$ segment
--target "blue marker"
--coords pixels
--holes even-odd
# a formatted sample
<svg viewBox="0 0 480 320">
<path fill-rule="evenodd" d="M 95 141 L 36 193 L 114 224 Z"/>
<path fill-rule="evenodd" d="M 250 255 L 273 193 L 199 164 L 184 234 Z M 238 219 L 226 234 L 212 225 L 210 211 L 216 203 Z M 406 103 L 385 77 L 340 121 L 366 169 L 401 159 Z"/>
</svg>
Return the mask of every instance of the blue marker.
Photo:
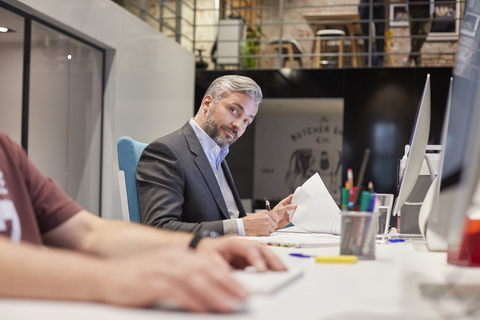
<svg viewBox="0 0 480 320">
<path fill-rule="evenodd" d="M 315 256 L 305 255 L 301 253 L 290 253 L 289 255 L 291 256 L 303 258 L 310 258 Z"/>
<path fill-rule="evenodd" d="M 376 196 L 376 192 L 372 192 L 371 198 L 370 200 L 370 204 L 368 210 L 369 212 L 373 212 L 374 210 Z"/>
<path fill-rule="evenodd" d="M 405 239 L 390 239 L 387 241 L 394 243 L 401 242 L 405 242 Z"/>
</svg>

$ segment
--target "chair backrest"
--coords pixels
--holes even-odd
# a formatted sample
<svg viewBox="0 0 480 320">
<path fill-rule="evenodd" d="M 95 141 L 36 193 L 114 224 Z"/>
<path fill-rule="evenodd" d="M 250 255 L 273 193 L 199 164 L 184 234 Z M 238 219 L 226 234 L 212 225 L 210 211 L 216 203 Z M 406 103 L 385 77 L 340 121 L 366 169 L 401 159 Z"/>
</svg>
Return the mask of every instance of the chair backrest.
<svg viewBox="0 0 480 320">
<path fill-rule="evenodd" d="M 136 141 L 127 136 L 122 136 L 117 142 L 117 149 L 119 169 L 124 172 L 126 192 L 128 207 L 128 216 L 130 217 L 130 221 L 140 223 L 140 216 L 135 176 L 137 165 L 140 157 L 147 144 Z M 121 209 L 125 211 L 125 207 Z M 122 190 L 122 185 L 119 186 Z"/>
</svg>

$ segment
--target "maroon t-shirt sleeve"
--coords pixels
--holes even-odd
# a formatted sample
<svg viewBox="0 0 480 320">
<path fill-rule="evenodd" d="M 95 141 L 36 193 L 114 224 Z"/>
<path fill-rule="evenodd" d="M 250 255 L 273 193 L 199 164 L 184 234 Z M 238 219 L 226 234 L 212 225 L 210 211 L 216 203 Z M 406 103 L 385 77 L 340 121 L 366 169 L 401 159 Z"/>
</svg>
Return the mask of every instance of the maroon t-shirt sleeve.
<svg viewBox="0 0 480 320">
<path fill-rule="evenodd" d="M 44 176 L 38 169 L 28 158 L 22 148 L 16 144 L 12 143 L 12 148 L 18 156 L 20 168 L 23 174 L 26 187 L 38 224 L 41 233 L 47 232 L 60 225 L 77 213 L 83 209 L 78 205 L 68 196 L 60 188 L 53 180 Z"/>
</svg>

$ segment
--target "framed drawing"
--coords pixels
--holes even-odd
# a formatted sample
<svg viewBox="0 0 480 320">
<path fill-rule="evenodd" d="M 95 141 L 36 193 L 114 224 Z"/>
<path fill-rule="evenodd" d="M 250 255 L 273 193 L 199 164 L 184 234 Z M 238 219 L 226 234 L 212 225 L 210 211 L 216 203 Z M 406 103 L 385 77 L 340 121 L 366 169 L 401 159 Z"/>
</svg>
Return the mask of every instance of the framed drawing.
<svg viewBox="0 0 480 320">
<path fill-rule="evenodd" d="M 408 14 L 406 8 L 406 4 L 404 3 L 391 3 L 389 7 L 389 26 L 392 27 L 408 27 L 409 24 L 408 19 Z"/>
<path fill-rule="evenodd" d="M 460 25 L 461 10 L 460 5 L 460 1 L 444 0 L 435 0 L 434 3 L 435 9 L 433 15 L 431 30 L 427 38 L 428 41 L 439 41 L 458 40 Z"/>
</svg>

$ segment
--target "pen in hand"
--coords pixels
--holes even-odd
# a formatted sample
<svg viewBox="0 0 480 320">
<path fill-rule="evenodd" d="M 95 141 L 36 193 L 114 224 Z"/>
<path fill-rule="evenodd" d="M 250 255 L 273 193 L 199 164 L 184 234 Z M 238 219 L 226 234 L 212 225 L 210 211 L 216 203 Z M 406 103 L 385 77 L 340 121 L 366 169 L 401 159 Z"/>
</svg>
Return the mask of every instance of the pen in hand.
<svg viewBox="0 0 480 320">
<path fill-rule="evenodd" d="M 267 211 L 271 212 L 271 209 L 269 200 L 265 200 L 265 204 L 266 208 Z M 275 222 L 278 223 L 277 219 L 275 219 Z"/>
</svg>

